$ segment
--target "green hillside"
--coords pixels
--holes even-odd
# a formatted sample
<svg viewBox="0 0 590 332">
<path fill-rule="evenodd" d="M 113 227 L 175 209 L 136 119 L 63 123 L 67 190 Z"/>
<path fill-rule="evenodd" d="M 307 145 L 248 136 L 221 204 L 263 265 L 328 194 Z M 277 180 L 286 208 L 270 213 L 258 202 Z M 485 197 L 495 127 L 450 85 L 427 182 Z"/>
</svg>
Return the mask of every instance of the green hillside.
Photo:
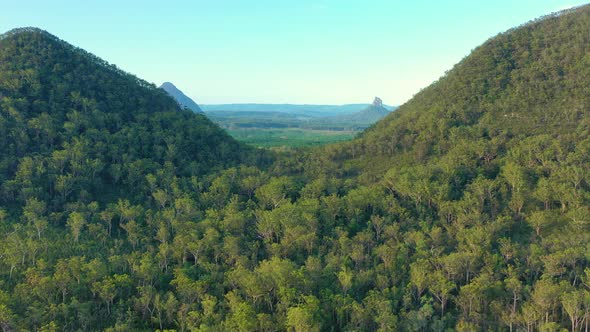
<svg viewBox="0 0 590 332">
<path fill-rule="evenodd" d="M 323 165 L 333 165 L 332 174 L 339 172 L 369 191 L 378 191 L 381 198 L 369 205 L 373 219 L 376 214 L 386 218 L 388 226 L 396 230 L 388 245 L 391 251 L 401 253 L 403 264 L 388 272 L 400 276 L 399 271 L 408 271 L 400 281 L 388 285 L 405 290 L 405 297 L 390 297 L 405 330 L 429 330 L 441 325 L 465 331 L 498 330 L 580 330 L 590 319 L 588 252 L 589 226 L 586 220 L 590 204 L 589 152 L 590 106 L 590 7 L 586 6 L 538 19 L 490 39 L 441 78 L 353 142 L 325 148 L 316 154 L 324 157 Z M 375 248 L 370 255 L 375 265 L 382 259 Z M 357 227 L 363 228 L 364 219 Z"/>
<path fill-rule="evenodd" d="M 27 330 L 39 328 L 51 320 L 48 315 L 29 320 L 31 305 L 50 310 L 53 292 L 49 289 L 28 294 L 9 309 L 4 307 L 5 291 L 32 289 L 26 282 L 35 267 L 45 266 L 51 269 L 71 258 L 105 263 L 109 254 L 107 248 L 116 248 L 115 242 L 106 242 L 104 231 L 108 230 L 108 235 L 139 232 L 146 220 L 129 220 L 111 223 L 114 216 L 107 211 L 115 206 L 132 206 L 155 200 L 151 192 L 163 184 L 178 191 L 189 188 L 199 188 L 206 175 L 231 166 L 265 164 L 270 156 L 237 142 L 205 117 L 188 110 L 181 110 L 174 100 L 155 86 L 124 72 L 116 67 L 39 29 L 24 28 L 10 31 L 0 37 L 0 173 L 0 230 L 3 239 L 0 243 L 0 325 L 4 331 L 12 331 L 14 326 Z M 91 293 L 91 282 L 77 289 L 87 293 L 74 295 L 75 300 L 96 299 L 96 292 Z M 78 292 L 69 285 L 62 289 L 64 302 L 67 294 Z M 108 222 L 107 228 L 92 224 L 92 220 Z M 74 230 L 73 238 L 64 237 L 66 230 Z M 50 296 L 40 302 L 39 296 Z M 12 296 L 25 296 L 17 291 Z M 92 322 L 100 322 L 100 314 Z M 22 256 L 17 263 L 14 255 Z M 16 317 L 6 312 L 17 312 Z"/>
<path fill-rule="evenodd" d="M 161 91 L 39 30 L 19 30 L 0 39 L 0 122 L 2 194 L 0 205 L 0 327 L 5 331 L 21 330 L 62 331 L 90 330 L 265 331 L 583 331 L 590 322 L 590 120 L 590 9 L 589 5 L 539 19 L 490 39 L 441 78 L 353 141 L 280 155 L 269 166 L 269 156 L 244 148 L 200 115 L 183 112 Z"/>
<path fill-rule="evenodd" d="M 89 199 L 99 199 L 105 186 L 133 189 L 142 176 L 140 168 L 156 170 L 169 162 L 176 174 L 187 176 L 199 175 L 246 161 L 249 151 L 228 136 L 205 117 L 181 110 L 163 91 L 85 52 L 70 45 L 43 31 L 35 29 L 18 29 L 5 34 L 0 41 L 0 146 L 0 179 L 4 180 L 4 191 L 24 201 L 31 195 L 42 194 L 53 200 L 60 193 L 54 182 L 61 178 L 73 188 L 63 189 L 62 198 L 77 197 L 83 190 Z M 18 178 L 20 171 L 36 173 L 37 179 L 32 179 L 36 188 L 22 188 Z"/>
<path fill-rule="evenodd" d="M 412 150 L 418 152 L 416 161 L 421 162 L 426 158 L 441 156 L 453 149 L 453 137 L 478 140 L 485 138 L 520 136 L 532 136 L 540 134 L 557 135 L 576 131 L 584 124 L 590 102 L 589 90 L 590 76 L 590 37 L 587 33 L 588 21 L 587 6 L 542 18 L 496 36 L 477 48 L 436 83 L 426 88 L 398 110 L 366 132 L 363 139 L 354 143 L 360 148 L 384 156 L 402 153 Z"/>
</svg>

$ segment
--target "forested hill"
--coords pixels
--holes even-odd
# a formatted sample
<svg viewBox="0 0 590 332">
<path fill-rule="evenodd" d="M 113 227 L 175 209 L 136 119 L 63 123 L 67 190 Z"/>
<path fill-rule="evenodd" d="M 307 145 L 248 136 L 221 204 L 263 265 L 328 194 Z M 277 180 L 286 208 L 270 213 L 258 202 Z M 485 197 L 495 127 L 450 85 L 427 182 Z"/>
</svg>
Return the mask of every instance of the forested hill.
<svg viewBox="0 0 590 332">
<path fill-rule="evenodd" d="M 423 90 L 394 113 L 365 132 L 361 138 L 349 146 L 347 157 L 356 157 L 360 154 L 388 156 L 411 153 L 408 157 L 420 162 L 432 157 L 441 157 L 462 143 L 456 140 L 486 142 L 490 154 L 497 154 L 504 150 L 503 143 L 515 136 L 519 137 L 546 134 L 553 137 L 579 130 L 588 125 L 590 73 L 590 36 L 587 31 L 590 24 L 590 6 L 584 6 L 543 17 L 496 36 L 475 49 L 472 53 L 436 82 Z"/>
<path fill-rule="evenodd" d="M 269 168 L 235 164 L 257 154 L 243 155 L 241 147 L 200 115 L 182 111 L 165 93 L 38 30 L 17 31 L 0 40 L 0 277 L 0 328 L 6 331 L 93 331 L 278 331 L 582 331 L 590 324 L 590 82 L 590 7 L 586 6 L 539 19 L 490 39 L 436 82 L 354 141 L 279 156 Z"/>
<path fill-rule="evenodd" d="M 153 85 L 124 72 L 116 67 L 41 30 L 32 27 L 7 32 L 0 40 L 0 147 L 0 178 L 4 195 L 1 201 L 23 201 L 32 196 L 40 196 L 49 200 L 62 202 L 84 195 L 89 199 L 104 198 L 106 186 L 114 190 L 134 187 L 149 173 L 167 167 L 177 175 L 194 176 L 246 162 L 255 157 L 254 151 L 237 142 L 203 116 L 181 110 L 172 98 Z"/>
<path fill-rule="evenodd" d="M 322 178 L 337 175 L 358 187 L 344 196 L 352 199 L 358 190 L 374 195 L 372 200 L 358 206 L 360 215 L 347 219 L 346 228 L 351 231 L 352 243 L 366 248 L 359 256 L 353 251 L 350 256 L 358 273 L 351 277 L 367 304 L 374 296 L 394 306 L 399 330 L 420 331 L 452 329 L 462 331 L 503 331 L 582 330 L 590 324 L 590 163 L 590 8 L 586 5 L 540 18 L 494 37 L 484 43 L 437 81 L 351 142 L 321 148 L 305 157 L 315 162 L 315 167 L 306 167 L 311 177 Z M 371 287 L 381 287 L 381 291 L 362 293 L 365 272 L 377 280 Z M 371 321 L 377 326 L 383 312 L 378 308 Z M 387 278 L 386 287 L 378 283 Z"/>
</svg>

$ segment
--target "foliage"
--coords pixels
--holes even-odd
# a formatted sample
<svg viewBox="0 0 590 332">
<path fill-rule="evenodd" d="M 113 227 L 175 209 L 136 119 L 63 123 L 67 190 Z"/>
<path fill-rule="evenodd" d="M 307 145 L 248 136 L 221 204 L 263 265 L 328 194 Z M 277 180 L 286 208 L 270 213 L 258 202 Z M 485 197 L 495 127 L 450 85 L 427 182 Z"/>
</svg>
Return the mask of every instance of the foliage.
<svg viewBox="0 0 590 332">
<path fill-rule="evenodd" d="M 590 188 L 587 169 L 590 165 L 589 99 L 590 7 L 583 7 L 529 23 L 488 41 L 436 83 L 354 141 L 280 156 L 269 166 L 267 154 L 245 149 L 199 115 L 182 113 L 169 98 L 131 77 L 97 63 L 95 59 L 35 30 L 11 34 L 0 41 L 0 118 L 2 205 L 0 221 L 0 327 L 4 330 L 162 330 L 195 331 L 216 330 L 369 331 L 484 331 L 583 330 L 590 322 L 590 264 L 588 259 Z"/>
</svg>

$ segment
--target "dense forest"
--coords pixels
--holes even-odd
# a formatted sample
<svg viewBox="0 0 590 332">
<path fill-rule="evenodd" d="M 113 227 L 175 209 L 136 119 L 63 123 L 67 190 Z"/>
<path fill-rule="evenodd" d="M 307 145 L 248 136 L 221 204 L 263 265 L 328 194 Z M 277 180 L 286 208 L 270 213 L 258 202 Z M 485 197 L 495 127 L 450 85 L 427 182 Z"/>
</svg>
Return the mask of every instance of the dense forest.
<svg viewBox="0 0 590 332">
<path fill-rule="evenodd" d="M 164 92 L 38 29 L 20 29 L 0 37 L 0 328 L 4 331 L 151 331 L 586 331 L 590 324 L 590 57 L 590 7 L 586 6 L 539 19 L 489 39 L 440 79 L 353 141 L 278 155 L 242 146 L 201 115 L 182 110 Z"/>
</svg>

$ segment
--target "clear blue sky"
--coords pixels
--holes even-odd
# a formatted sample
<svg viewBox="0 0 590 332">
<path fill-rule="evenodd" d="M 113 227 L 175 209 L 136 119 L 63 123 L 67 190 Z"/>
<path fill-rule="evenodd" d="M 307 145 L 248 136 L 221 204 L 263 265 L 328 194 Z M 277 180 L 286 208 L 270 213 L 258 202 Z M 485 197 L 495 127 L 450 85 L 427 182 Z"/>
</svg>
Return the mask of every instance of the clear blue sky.
<svg viewBox="0 0 590 332">
<path fill-rule="evenodd" d="M 165 81 L 171 81 L 199 103 L 230 103 L 251 102 L 274 103 L 311 103 L 334 104 L 371 102 L 374 96 L 381 96 L 387 104 L 400 104 L 438 78 L 477 46 L 496 34 L 540 16 L 583 3 L 575 0 L 463 0 L 408 0 L 185 0 L 103 0 L 99 1 L 63 0 L 48 1 L 44 0 L 10 1 L 6 0 L 0 11 L 0 31 L 6 31 L 15 27 L 34 26 L 42 28 L 117 65 L 123 69 L 158 85 Z"/>
</svg>

